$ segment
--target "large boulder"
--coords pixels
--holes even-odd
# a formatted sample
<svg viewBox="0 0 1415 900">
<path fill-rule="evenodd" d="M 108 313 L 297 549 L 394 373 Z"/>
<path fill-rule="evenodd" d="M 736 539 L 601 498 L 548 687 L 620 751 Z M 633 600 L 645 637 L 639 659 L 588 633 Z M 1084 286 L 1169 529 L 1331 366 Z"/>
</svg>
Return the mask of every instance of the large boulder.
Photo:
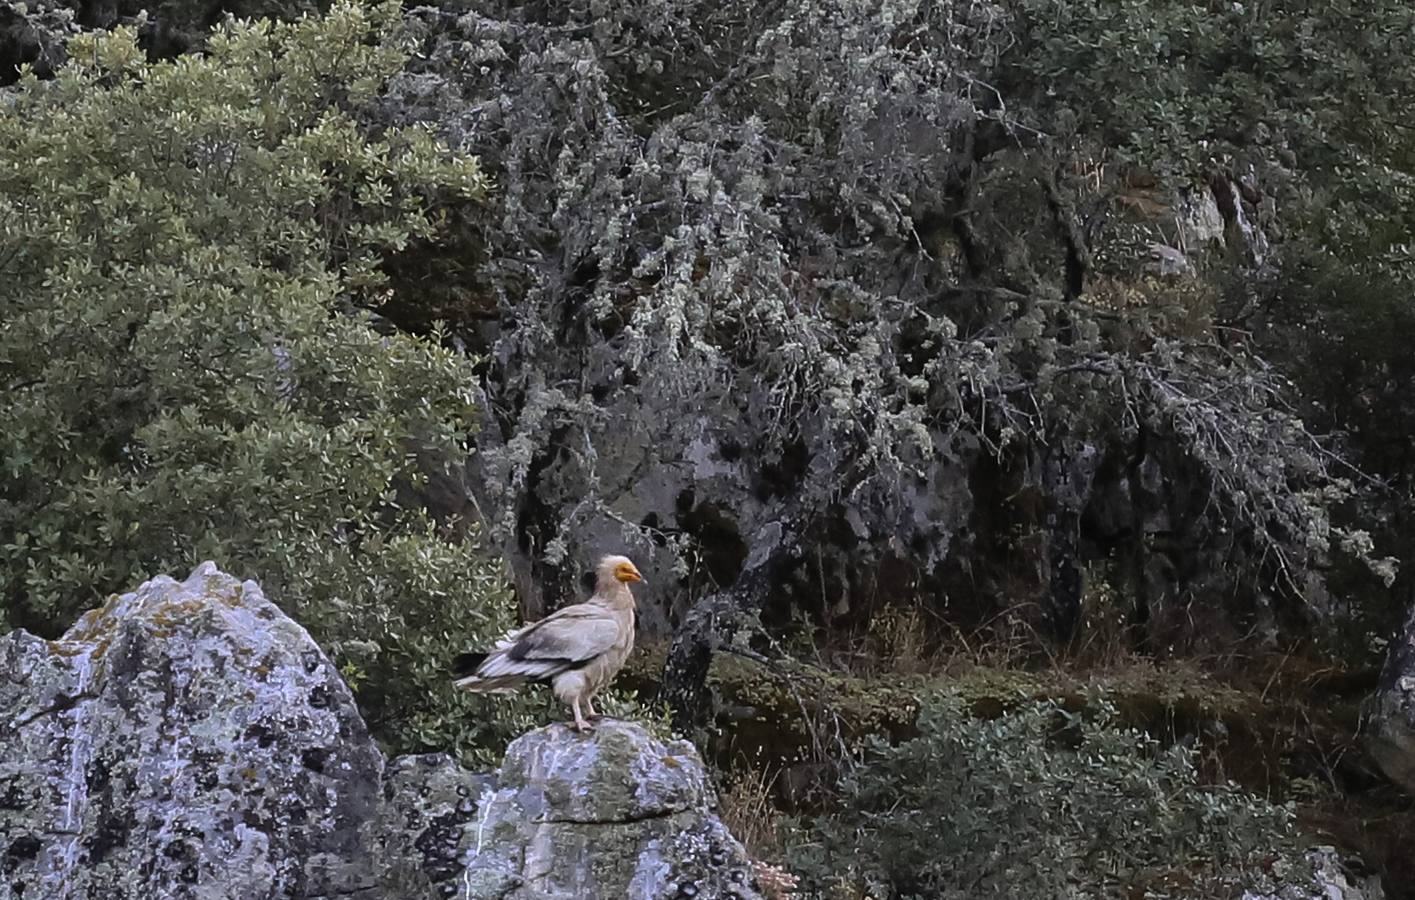
<svg viewBox="0 0 1415 900">
<path fill-rule="evenodd" d="M 604 897 L 649 900 L 653 898 L 758 898 L 752 861 L 714 813 L 715 797 L 695 748 L 686 741 L 662 742 L 631 723 L 604 721 L 588 736 L 560 724 L 526 734 L 511 745 L 499 774 L 497 791 L 483 804 L 463 884 L 466 898 L 548 900 Z"/>
<path fill-rule="evenodd" d="M 367 900 L 466 896 L 470 873 L 480 877 L 491 853 L 536 867 L 526 878 L 589 879 L 612 857 L 637 871 L 639 896 L 670 896 L 681 880 L 699 877 L 705 885 L 745 876 L 746 856 L 710 811 L 706 772 L 686 744 L 662 745 L 634 726 L 606 723 L 595 735 L 581 736 L 554 727 L 524 737 L 506 762 L 507 789 L 492 793 L 493 779 L 467 772 L 442 753 L 386 761 L 365 728 L 351 694 L 327 656 L 251 582 L 239 582 L 206 562 L 184 582 L 159 577 L 89 613 L 57 642 L 16 631 L 0 642 L 0 900 L 50 898 L 265 900 L 352 896 Z M 513 846 L 512 824 L 503 822 L 508 802 L 553 813 L 554 824 L 515 823 L 528 841 L 554 836 L 553 843 Z M 544 803 L 532 803 L 541 776 Z"/>
<path fill-rule="evenodd" d="M 58 641 L 49 642 L 19 630 L 0 643 L 0 745 L 0 898 L 297 898 L 401 890 L 405 896 L 433 896 L 449 852 L 425 832 L 448 832 L 448 818 L 470 820 L 478 784 L 446 758 L 387 769 L 335 667 L 304 630 L 263 597 L 257 584 L 237 581 L 206 562 L 183 583 L 161 576 L 87 614 Z"/>
<path fill-rule="evenodd" d="M 231 897 L 303 896 L 354 890 L 368 885 L 360 866 L 361 826 L 375 809 L 383 763 L 334 667 L 301 628 L 268 602 L 253 583 L 241 583 L 204 563 L 183 584 L 161 577 L 88 613 L 56 643 L 18 631 L 0 643 L 0 669 L 12 674 L 0 687 L 0 745 L 5 748 L 0 764 L 0 832 L 6 836 L 5 875 L 15 896 L 139 898 L 189 893 L 194 897 L 240 872 L 241 886 L 223 884 Z"/>
</svg>

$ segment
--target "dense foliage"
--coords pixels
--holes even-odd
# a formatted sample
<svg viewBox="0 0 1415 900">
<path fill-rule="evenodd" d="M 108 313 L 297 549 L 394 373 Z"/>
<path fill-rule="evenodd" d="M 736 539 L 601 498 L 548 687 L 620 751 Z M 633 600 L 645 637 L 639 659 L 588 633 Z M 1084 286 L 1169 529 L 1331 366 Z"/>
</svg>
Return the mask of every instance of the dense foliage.
<svg viewBox="0 0 1415 900">
<path fill-rule="evenodd" d="M 1237 896 L 1245 887 L 1255 888 L 1276 859 L 1294 867 L 1291 813 L 1229 786 L 1201 786 L 1192 750 L 1177 746 L 1164 749 L 1144 733 L 1118 727 L 1104 702 L 1084 714 L 1068 713 L 1055 704 L 1030 704 L 991 720 L 976 718 L 957 697 L 940 696 L 923 706 L 919 736 L 893 747 L 878 741 L 843 785 L 842 811 L 817 820 L 813 840 L 794 850 L 799 871 L 812 873 L 818 889 L 840 881 L 854 888 L 853 896 L 964 898 L 1027 896 L 1041 898 L 1160 896 L 1179 897 Z"/>
<path fill-rule="evenodd" d="M 0 597 L 8 621 L 51 633 L 104 593 L 205 558 L 258 578 L 340 658 L 382 731 L 404 745 L 482 747 L 527 721 L 523 704 L 482 705 L 447 692 L 441 663 L 453 646 L 509 624 L 509 596 L 481 541 L 508 556 L 524 610 L 535 614 L 577 595 L 584 564 L 598 552 L 628 549 L 650 574 L 643 630 L 679 636 L 669 680 L 703 683 L 708 652 L 758 605 L 767 630 L 800 620 L 825 644 L 901 599 L 950 624 L 1009 621 L 1056 647 L 1083 633 L 1084 579 L 1114 603 L 1128 649 L 1170 654 L 1196 643 L 1300 636 L 1344 607 L 1374 610 L 1397 572 L 1388 547 L 1415 549 L 1412 500 L 1412 133 L 1395 102 L 1415 88 L 1412 15 L 1406 4 L 943 1 L 469 0 L 446 8 L 338 7 L 327 20 L 218 27 L 202 54 L 152 62 L 166 48 L 150 24 L 72 39 L 54 79 L 20 78 L 0 119 L 0 264 L 6 277 L 0 356 L 8 402 L 0 413 Z M 1193 854 L 1237 864 L 1281 814 L 1225 791 L 1196 792 L 1189 760 L 1093 722 L 1075 722 L 1058 745 L 1048 709 L 972 723 L 942 704 L 918 741 L 879 750 L 827 827 L 837 864 L 902 891 L 1021 878 L 1085 883 Z M 1021 792 L 1067 828 L 1043 832 L 999 785 Z M 994 857 L 981 852 L 998 820 L 1025 834 Z M 1049 846 L 1056 869 L 1040 874 L 1026 847 Z M 1064 776 L 1095 810 L 1069 807 Z M 486 534 L 464 520 L 473 505 L 486 514 Z"/>
<path fill-rule="evenodd" d="M 1404 2 L 1283 4 L 1113 3 L 1018 0 L 1017 48 L 1006 58 L 999 80 L 1032 126 L 1064 139 L 1098 171 L 1135 167 L 1161 174 L 1164 186 L 1210 187 L 1238 215 L 1226 223 L 1228 248 L 1245 247 L 1236 271 L 1223 278 L 1215 323 L 1250 341 L 1301 388 L 1294 399 L 1313 430 L 1338 435 L 1341 449 L 1372 478 L 1351 475 L 1362 488 L 1356 515 L 1389 551 L 1404 558 L 1415 545 L 1415 528 L 1406 512 L 1415 496 L 1415 463 L 1408 434 L 1415 428 L 1409 336 L 1415 333 L 1415 255 L 1409 238 L 1415 227 L 1415 131 L 1399 100 L 1415 87 L 1415 12 Z M 1353 611 L 1369 613 L 1382 633 L 1398 615 L 1371 584 L 1346 578 L 1339 590 L 1362 596 Z M 1195 241 L 1178 221 L 1148 232 L 1151 240 Z M 1415 581 L 1407 577 L 1394 597 L 1402 608 L 1415 600 Z"/>
<path fill-rule="evenodd" d="M 499 570 L 481 553 L 473 531 L 433 521 L 415 500 L 428 475 L 460 467 L 472 421 L 470 362 L 432 340 L 376 331 L 360 308 L 385 287 L 377 266 L 381 255 L 436 233 L 446 204 L 480 200 L 487 184 L 474 159 L 451 152 L 423 128 L 368 132 L 368 104 L 404 61 L 392 37 L 397 7 L 341 6 L 324 19 L 226 26 L 212 34 L 205 54 L 152 64 L 127 29 L 73 39 L 69 64 L 49 83 L 27 76 L 9 93 L 0 127 L 0 252 L 6 284 L 0 326 L 0 368 L 6 401 L 0 408 L 0 597 L 9 622 L 52 634 L 103 596 L 161 572 L 180 574 L 205 558 L 261 584 L 347 666 L 372 714 L 401 740 L 438 745 L 486 740 L 501 723 L 495 716 L 454 716 L 443 670 L 453 646 L 509 625 L 512 608 Z"/>
<path fill-rule="evenodd" d="M 1360 338 L 1399 376 L 1398 348 L 1372 320 L 1403 321 L 1398 233 L 1369 223 L 1407 221 L 1409 139 L 1384 104 L 1409 73 L 1404 63 L 1373 70 L 1362 48 L 1407 34 L 1408 10 L 1390 3 L 1357 13 L 1320 4 L 1271 15 L 1245 5 L 923 2 L 675 3 L 478 4 L 466 15 L 414 10 L 406 65 L 389 43 L 326 59 L 323 45 L 254 62 L 219 34 L 206 55 L 151 65 L 107 38 L 74 41 L 75 64 L 43 91 L 29 78 L 16 93 L 10 184 L 62 219 L 91 203 L 176 206 L 179 224 L 99 240 L 101 218 L 73 216 L 96 272 L 140 249 L 128 281 L 156 280 L 155 266 L 192 267 L 190 247 L 251 258 L 255 272 L 200 278 L 202 290 L 248 295 L 239 281 L 315 290 L 323 327 L 380 349 L 349 349 L 382 399 L 346 395 L 350 372 L 303 373 L 289 415 L 339 424 L 330 440 L 367 449 L 383 466 L 355 487 L 341 535 L 418 530 L 418 496 L 383 496 L 419 478 L 404 451 L 420 443 L 424 460 L 450 460 L 476 400 L 483 425 L 472 485 L 532 613 L 573 597 L 584 559 L 624 545 L 680 580 L 658 579 L 645 626 L 663 632 L 697 598 L 737 587 L 732 606 L 760 603 L 764 585 L 821 620 L 867 617 L 881 589 L 943 599 L 967 593 L 978 619 L 1002 609 L 1040 609 L 1052 637 L 1077 631 L 1083 568 L 1108 567 L 1141 643 L 1235 634 L 1326 611 L 1322 581 L 1335 555 L 1349 550 L 1389 581 L 1395 568 L 1374 554 L 1338 444 L 1313 438 L 1299 413 L 1314 413 L 1258 352 L 1267 349 L 1300 372 L 1332 333 Z M 290 508 L 211 522 L 170 515 L 171 535 L 97 536 L 105 520 L 126 520 L 163 481 L 125 473 L 166 471 L 153 397 L 176 409 L 212 384 L 177 367 L 165 386 L 138 369 L 103 384 L 105 429 L 31 409 L 12 468 L 39 461 L 15 487 L 13 559 L 7 596 L 21 621 L 63 620 L 54 598 L 101 591 L 132 576 L 132 562 L 204 555 L 176 544 Z M 103 379 L 152 328 L 121 334 L 164 294 L 146 290 L 148 308 L 113 299 L 70 376 Z M 78 155 L 124 152 L 148 101 L 178 113 L 148 116 L 178 151 L 121 160 L 47 196 Z M 1344 273 L 1332 260 L 1357 248 L 1382 286 L 1354 308 L 1340 289 L 1289 291 L 1311 271 Z M 43 309 L 55 248 L 20 214 L 7 240 L 28 245 L 26 302 Z M 457 341 L 488 358 L 475 398 L 462 360 L 406 336 L 445 316 Z M 246 331 L 242 377 L 313 362 Z M 51 153 L 18 122 L 63 110 L 84 138 Z M 10 325 L 18 384 L 33 399 L 49 395 L 26 375 L 49 339 Z M 501 189 L 481 199 L 481 172 L 440 153 L 419 123 L 490 168 Z M 1398 376 L 1368 379 L 1371 402 L 1400 413 Z M 34 484 L 72 485 L 78 470 L 97 474 L 78 500 L 46 498 Z M 375 307 L 403 330 L 377 339 L 358 319 L 357 309 Z M 1246 339 L 1256 309 L 1275 323 L 1260 345 Z M 356 123 L 403 123 L 370 142 Z M 83 521 L 81 528 L 46 524 L 41 508 Z M 299 542 L 271 529 L 268 541 L 297 556 Z M 227 156 L 231 133 L 260 145 Z M 347 414 L 373 401 L 386 421 Z M 468 512 L 458 498 L 436 510 L 444 518 Z M 52 426 L 77 444 L 33 437 Z M 1179 262 L 1155 278 L 1152 255 Z M 1313 394 L 1339 380 L 1304 377 Z"/>
</svg>

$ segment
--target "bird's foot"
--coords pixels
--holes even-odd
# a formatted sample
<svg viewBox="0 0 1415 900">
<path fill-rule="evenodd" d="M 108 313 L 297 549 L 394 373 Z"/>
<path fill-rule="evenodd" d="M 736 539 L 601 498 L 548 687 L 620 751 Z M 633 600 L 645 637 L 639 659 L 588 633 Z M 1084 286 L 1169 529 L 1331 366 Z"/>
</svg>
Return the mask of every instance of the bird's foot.
<svg viewBox="0 0 1415 900">
<path fill-rule="evenodd" d="M 583 733 L 594 729 L 590 721 L 582 719 L 580 720 L 573 720 L 566 724 L 570 727 L 578 732 Z"/>
</svg>

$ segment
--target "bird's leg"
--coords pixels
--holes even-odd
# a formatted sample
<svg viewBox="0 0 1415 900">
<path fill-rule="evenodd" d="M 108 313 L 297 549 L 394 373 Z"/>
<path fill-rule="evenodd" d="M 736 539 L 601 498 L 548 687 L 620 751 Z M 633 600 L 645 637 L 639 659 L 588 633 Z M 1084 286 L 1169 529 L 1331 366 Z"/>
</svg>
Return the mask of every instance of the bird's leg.
<svg viewBox="0 0 1415 900">
<path fill-rule="evenodd" d="M 592 721 L 601 718 L 600 714 L 593 708 L 593 696 L 591 695 L 586 697 L 586 707 L 588 715 L 588 719 Z"/>
<path fill-rule="evenodd" d="M 591 729 L 593 727 L 581 716 L 580 701 L 578 697 L 572 699 L 572 706 L 575 718 L 573 725 L 576 731 L 583 732 Z"/>
</svg>

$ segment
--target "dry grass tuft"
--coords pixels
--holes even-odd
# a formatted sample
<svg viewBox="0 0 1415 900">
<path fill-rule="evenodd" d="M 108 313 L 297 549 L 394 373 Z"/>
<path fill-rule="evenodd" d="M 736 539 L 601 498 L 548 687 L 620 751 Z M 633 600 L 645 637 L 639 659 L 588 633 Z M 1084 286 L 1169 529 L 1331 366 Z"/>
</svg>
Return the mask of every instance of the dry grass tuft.
<svg viewBox="0 0 1415 900">
<path fill-rule="evenodd" d="M 781 814 L 776 808 L 773 797 L 777 776 L 762 769 L 744 767 L 728 776 L 729 780 L 720 797 L 720 816 L 734 836 L 740 840 L 755 859 L 780 860 L 783 854 L 782 834 L 779 821 Z"/>
<path fill-rule="evenodd" d="M 785 854 L 779 812 L 773 801 L 777 776 L 761 768 L 744 767 L 732 775 L 720 798 L 720 817 L 735 837 L 742 842 L 754 862 L 754 872 L 764 894 L 770 900 L 794 900 L 799 879 L 779 864 Z"/>
</svg>

